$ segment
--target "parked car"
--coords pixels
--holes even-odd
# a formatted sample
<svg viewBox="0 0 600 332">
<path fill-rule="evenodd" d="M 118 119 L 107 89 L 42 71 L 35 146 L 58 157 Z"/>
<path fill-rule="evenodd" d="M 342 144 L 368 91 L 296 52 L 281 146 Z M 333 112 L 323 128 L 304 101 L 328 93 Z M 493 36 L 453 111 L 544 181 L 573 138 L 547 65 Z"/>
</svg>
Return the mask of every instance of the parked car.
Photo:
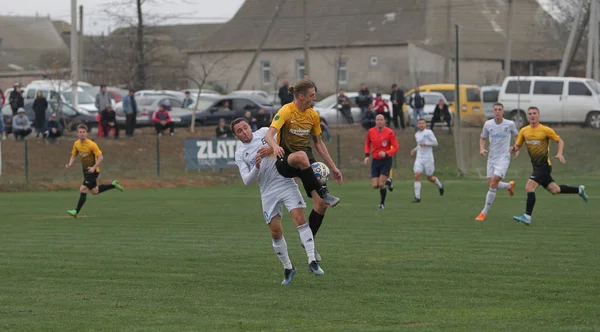
<svg viewBox="0 0 600 332">
<path fill-rule="evenodd" d="M 58 112 L 57 103 L 56 101 L 48 101 L 48 107 L 46 111 L 46 119 L 49 119 L 52 113 L 56 113 L 61 116 L 59 118 L 63 127 L 70 130 L 75 130 L 77 126 L 82 123 L 88 125 L 88 127 L 96 127 L 98 124 L 94 116 L 88 115 L 78 111 L 69 105 L 65 104 L 61 104 L 61 112 Z M 6 104 L 2 109 L 2 114 L 6 128 L 8 133 L 12 132 L 12 122 L 13 114 L 10 105 Z M 33 109 L 33 101 L 26 101 L 24 107 L 26 116 L 28 117 L 34 127 L 36 126 L 35 121 L 35 113 Z"/>
<path fill-rule="evenodd" d="M 218 96 L 222 95 L 220 93 L 214 90 L 210 89 L 203 88 L 200 93 L 201 96 L 206 96 L 211 95 Z M 198 93 L 199 89 L 185 89 L 187 90 L 182 90 L 179 92 L 184 93 L 187 91 L 190 92 L 191 96 L 194 97 L 198 95 Z"/>
<path fill-rule="evenodd" d="M 176 126 L 189 126 L 191 122 L 192 111 L 183 107 L 182 100 L 180 100 L 170 96 L 159 95 L 157 96 L 149 96 L 136 98 L 136 102 L 138 109 L 136 120 L 136 127 L 153 126 L 152 119 L 153 113 L 159 109 L 159 105 L 168 101 L 170 103 L 171 109 L 169 112 L 172 120 Z M 118 126 L 124 126 L 126 122 L 126 118 L 122 106 L 120 102 L 121 106 L 116 108 L 115 110 L 117 114 L 116 118 Z"/>
<path fill-rule="evenodd" d="M 481 87 L 481 94 L 483 113 L 488 119 L 494 118 L 493 111 L 493 105 L 498 102 L 498 98 L 500 91 L 501 87 L 498 85 L 491 86 L 485 86 Z"/>
<path fill-rule="evenodd" d="M 427 123 L 431 122 L 436 105 L 438 104 L 440 99 L 444 100 L 447 105 L 449 103 L 443 94 L 439 92 L 422 92 L 421 95 L 425 100 L 424 113 L 425 119 Z M 408 118 L 408 125 L 412 127 L 414 114 L 413 110 L 411 106 L 407 105 L 406 108 L 406 114 Z M 451 119 L 453 119 L 454 111 L 449 108 Z M 442 123 L 444 124 L 439 125 L 446 125 L 446 123 Z M 408 100 L 410 96 L 406 99 Z"/>
<path fill-rule="evenodd" d="M 71 86 L 69 81 L 36 80 L 29 84 L 24 90 L 23 94 L 25 101 L 33 100 L 36 98 L 38 91 L 41 91 L 43 96 L 49 101 L 57 101 L 60 99 L 62 103 L 68 104 L 72 104 Z M 93 115 L 97 114 L 98 110 L 95 106 L 95 96 L 92 96 L 85 92 L 83 87 L 78 87 L 78 110 L 84 114 Z M 84 82 L 79 82 L 79 84 L 89 84 Z"/>
<path fill-rule="evenodd" d="M 346 120 L 339 110 L 341 106 L 337 104 L 337 94 L 333 94 L 317 102 L 312 108 L 319 112 L 320 116 L 324 118 L 329 124 L 347 124 Z M 355 101 L 356 97 L 358 96 L 358 92 L 345 92 L 345 95 L 350 99 L 351 107 L 351 113 L 355 123 L 360 123 L 361 119 L 361 112 Z M 391 111 L 392 105 L 389 94 L 382 94 L 382 98 L 386 101 Z M 372 93 L 372 98 L 375 99 L 377 93 Z"/>
<path fill-rule="evenodd" d="M 260 101 L 260 103 L 264 105 L 273 106 L 273 102 L 268 93 L 262 90 L 235 90 L 230 93 L 230 95 L 236 95 L 249 96 L 253 97 L 254 100 L 259 101 Z"/>
<path fill-rule="evenodd" d="M 269 93 L 269 95 L 268 100 L 272 101 L 273 105 L 274 108 L 278 110 L 279 109 L 282 107 L 282 103 L 281 100 L 278 95 L 278 91 L 276 91 Z"/>
<path fill-rule="evenodd" d="M 278 111 L 270 105 L 264 104 L 264 98 L 259 96 L 243 95 L 225 95 L 215 99 L 215 101 L 204 111 L 197 113 L 196 122 L 202 125 L 217 125 L 220 118 L 225 119 L 226 123 L 230 123 L 233 119 L 244 116 L 246 111 L 251 111 L 253 116 L 257 114 L 260 109 L 264 109 L 267 115 Z M 226 103 L 228 103 L 228 107 L 224 107 Z"/>
<path fill-rule="evenodd" d="M 459 103 L 461 112 L 461 116 L 469 114 L 482 114 L 482 106 L 480 89 L 477 85 L 464 84 L 460 84 L 460 99 Z M 455 103 L 455 84 L 430 84 L 419 86 L 421 92 L 439 92 L 443 94 L 448 102 L 449 108 L 451 111 L 456 112 Z M 407 104 L 409 101 L 409 96 L 414 92 L 414 88 L 405 93 L 405 97 Z"/>
<path fill-rule="evenodd" d="M 600 129 L 600 83 L 591 79 L 574 77 L 552 77 L 524 76 L 518 77 L 512 76 L 506 78 L 502 84 L 498 100 L 504 105 L 504 117 L 514 120 L 519 128 L 528 124 L 526 113 L 529 106 L 535 106 L 539 108 L 541 113 L 541 122 L 546 123 L 584 124 L 595 129 Z"/>
</svg>

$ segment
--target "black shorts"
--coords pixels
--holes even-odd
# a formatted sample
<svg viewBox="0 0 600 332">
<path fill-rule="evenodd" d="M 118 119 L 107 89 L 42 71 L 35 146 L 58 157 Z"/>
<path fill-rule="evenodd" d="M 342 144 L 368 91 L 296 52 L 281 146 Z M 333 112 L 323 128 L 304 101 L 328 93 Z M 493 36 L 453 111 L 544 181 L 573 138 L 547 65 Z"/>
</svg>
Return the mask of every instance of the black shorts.
<svg viewBox="0 0 600 332">
<path fill-rule="evenodd" d="M 540 185 L 544 188 L 547 188 L 550 183 L 554 182 L 554 181 L 551 175 L 552 167 L 549 165 L 545 165 L 541 166 L 538 166 L 534 167 L 533 172 L 530 177 L 530 179 L 534 181 Z"/>
<path fill-rule="evenodd" d="M 393 158 L 391 157 L 386 157 L 388 158 L 380 159 L 372 159 L 371 170 L 371 178 L 377 178 L 383 175 L 387 177 L 389 177 L 390 171 L 392 167 L 393 163 Z"/>
<path fill-rule="evenodd" d="M 96 187 L 97 187 L 97 179 L 99 175 L 99 172 L 90 173 L 86 172 L 84 172 L 84 180 L 82 184 L 91 190 L 92 189 Z"/>
<path fill-rule="evenodd" d="M 277 170 L 282 177 L 291 178 L 297 177 L 300 178 L 300 174 L 301 170 L 298 168 L 292 167 L 288 162 L 288 156 L 287 154 L 282 158 L 277 157 L 276 165 Z M 305 191 L 308 197 L 312 198 L 311 192 L 303 182 Z M 310 165 L 317 161 L 313 158 L 309 158 Z"/>
</svg>

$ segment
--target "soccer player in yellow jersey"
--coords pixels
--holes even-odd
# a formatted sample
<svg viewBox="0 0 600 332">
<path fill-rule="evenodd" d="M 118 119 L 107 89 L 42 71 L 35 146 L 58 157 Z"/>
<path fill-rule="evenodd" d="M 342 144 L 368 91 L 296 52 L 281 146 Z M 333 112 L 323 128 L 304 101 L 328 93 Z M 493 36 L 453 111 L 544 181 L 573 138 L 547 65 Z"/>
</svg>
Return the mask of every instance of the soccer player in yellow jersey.
<svg viewBox="0 0 600 332">
<path fill-rule="evenodd" d="M 555 157 L 562 163 L 566 163 L 563 154 L 564 142 L 556 132 L 552 129 L 543 125 L 539 122 L 540 112 L 537 107 L 530 107 L 528 110 L 528 118 L 530 125 L 522 128 L 518 135 L 515 145 L 510 147 L 510 152 L 517 152 L 525 142 L 533 167 L 533 172 L 526 184 L 527 199 L 525 215 L 519 216 L 514 216 L 513 219 L 526 225 L 531 224 L 531 217 L 536 200 L 535 191 L 539 185 L 540 185 L 554 195 L 559 194 L 578 194 L 587 203 L 588 198 L 583 185 L 576 187 L 565 185 L 557 185 L 554 181 L 551 175 L 552 168 L 549 156 L 550 144 L 550 140 L 558 143 L 558 150 Z"/>
<path fill-rule="evenodd" d="M 115 180 L 109 185 L 97 185 L 97 180 L 100 170 L 99 165 L 103 159 L 102 153 L 97 144 L 93 141 L 87 138 L 88 132 L 88 127 L 82 124 L 77 127 L 77 131 L 78 138 L 73 145 L 71 157 L 65 168 L 70 168 L 75 161 L 77 156 L 80 156 L 80 160 L 82 164 L 84 179 L 83 183 L 80 187 L 80 197 L 76 209 L 66 211 L 70 215 L 76 218 L 86 200 L 88 191 L 91 191 L 94 196 L 108 190 L 115 188 L 120 191 L 124 190 L 122 186 Z"/>
<path fill-rule="evenodd" d="M 322 186 L 317 179 L 311 167 L 312 163 L 316 162 L 311 147 L 311 139 L 315 148 L 329 168 L 333 177 L 340 185 L 343 181 L 342 174 L 333 161 L 321 136 L 320 118 L 318 114 L 312 107 L 316 98 L 316 87 L 311 81 L 304 79 L 288 89 L 294 96 L 294 101 L 282 106 L 274 118 L 264 138 L 267 144 L 272 148 L 277 158 L 276 166 L 279 173 L 283 176 L 289 178 L 297 177 L 301 179 L 308 196 L 314 199 L 314 207 L 309 217 L 309 224 L 314 236 L 322 223 L 327 206 L 335 206 L 339 203 L 340 199 L 329 194 L 326 186 Z"/>
</svg>

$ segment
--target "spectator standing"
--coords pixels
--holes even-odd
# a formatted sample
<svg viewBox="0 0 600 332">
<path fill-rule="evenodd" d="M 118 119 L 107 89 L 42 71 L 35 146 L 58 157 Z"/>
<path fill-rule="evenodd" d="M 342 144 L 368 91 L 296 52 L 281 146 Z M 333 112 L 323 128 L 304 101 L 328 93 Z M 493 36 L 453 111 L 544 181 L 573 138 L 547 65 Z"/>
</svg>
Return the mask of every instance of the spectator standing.
<svg viewBox="0 0 600 332">
<path fill-rule="evenodd" d="M 289 91 L 289 82 L 288 80 L 284 80 L 282 85 L 279 90 L 278 95 L 279 99 L 281 100 L 281 104 L 282 106 L 291 102 L 293 102 L 294 98 L 292 94 Z"/>
<path fill-rule="evenodd" d="M 16 140 L 24 140 L 26 136 L 28 136 L 32 131 L 31 126 L 31 122 L 25 114 L 25 110 L 23 108 L 19 108 L 16 115 L 13 117 L 12 126 L 13 133 Z"/>
<path fill-rule="evenodd" d="M 128 95 L 123 98 L 123 110 L 125 114 L 126 118 L 126 137 L 133 137 L 136 125 L 137 115 L 138 112 L 137 105 L 134 94 L 134 90 L 130 89 Z"/>
<path fill-rule="evenodd" d="M 392 91 L 390 97 L 391 102 L 392 100 L 392 121 L 396 129 L 400 128 L 399 127 L 399 123 L 403 130 L 405 126 L 403 108 L 405 101 L 404 95 L 404 91 L 400 89 L 397 84 L 392 84 Z"/>
<path fill-rule="evenodd" d="M 360 86 L 360 89 L 356 98 L 356 103 L 359 108 L 360 108 L 361 112 L 361 119 L 366 115 L 369 109 L 369 107 L 372 103 L 373 101 L 372 96 L 369 90 L 366 85 L 363 82 Z"/>
<path fill-rule="evenodd" d="M 21 88 L 19 83 L 15 83 L 13 91 L 10 94 L 9 99 L 9 103 L 11 106 L 13 116 L 17 114 L 19 108 L 23 108 L 24 106 L 24 97 L 23 99 Z"/>
<path fill-rule="evenodd" d="M 192 103 L 193 105 L 193 99 L 192 101 L 191 95 L 189 91 L 186 91 L 185 93 L 185 97 L 183 101 L 183 108 L 188 108 Z"/>
<path fill-rule="evenodd" d="M 95 106 L 98 110 L 99 112 L 103 112 L 109 105 L 112 106 L 112 98 L 111 94 L 106 91 L 106 85 L 100 85 L 100 90 L 96 96 L 95 102 Z"/>
<path fill-rule="evenodd" d="M 409 101 L 409 105 L 413 108 L 413 117 L 414 127 L 416 131 L 417 129 L 417 124 L 419 119 L 424 119 L 424 113 L 425 99 L 420 94 L 420 88 L 416 86 L 414 93 L 411 97 Z"/>
<path fill-rule="evenodd" d="M 338 106 L 339 104 L 339 109 L 342 114 L 349 124 L 353 124 L 354 123 L 353 118 L 351 112 L 351 108 L 350 99 L 346 96 L 344 92 L 345 92 L 344 89 L 340 89 L 339 92 L 337 100 Z"/>
<path fill-rule="evenodd" d="M 36 131 L 36 138 L 40 138 L 40 134 L 44 137 L 43 133 L 46 122 L 46 112 L 48 107 L 48 103 L 46 99 L 43 95 L 41 91 L 38 91 L 35 99 L 33 104 L 33 108 L 35 116 L 35 122 L 34 120 Z"/>
</svg>

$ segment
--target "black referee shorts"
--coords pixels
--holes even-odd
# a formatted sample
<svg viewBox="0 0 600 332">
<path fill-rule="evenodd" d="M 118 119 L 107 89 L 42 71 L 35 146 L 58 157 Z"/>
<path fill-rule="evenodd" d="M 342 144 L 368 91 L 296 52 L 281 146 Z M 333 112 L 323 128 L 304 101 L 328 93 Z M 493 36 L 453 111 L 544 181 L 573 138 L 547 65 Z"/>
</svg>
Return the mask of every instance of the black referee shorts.
<svg viewBox="0 0 600 332">
<path fill-rule="evenodd" d="M 554 181 L 551 175 L 552 167 L 549 165 L 541 165 L 543 166 L 538 166 L 534 167 L 533 172 L 530 177 L 530 179 L 534 181 L 544 188 L 547 188 L 549 184 L 550 184 Z"/>
<path fill-rule="evenodd" d="M 386 157 L 388 158 L 380 159 L 372 159 L 371 170 L 371 178 L 377 178 L 383 175 L 387 177 L 389 177 L 390 171 L 392 167 L 393 163 L 393 158 L 391 157 Z"/>
</svg>

